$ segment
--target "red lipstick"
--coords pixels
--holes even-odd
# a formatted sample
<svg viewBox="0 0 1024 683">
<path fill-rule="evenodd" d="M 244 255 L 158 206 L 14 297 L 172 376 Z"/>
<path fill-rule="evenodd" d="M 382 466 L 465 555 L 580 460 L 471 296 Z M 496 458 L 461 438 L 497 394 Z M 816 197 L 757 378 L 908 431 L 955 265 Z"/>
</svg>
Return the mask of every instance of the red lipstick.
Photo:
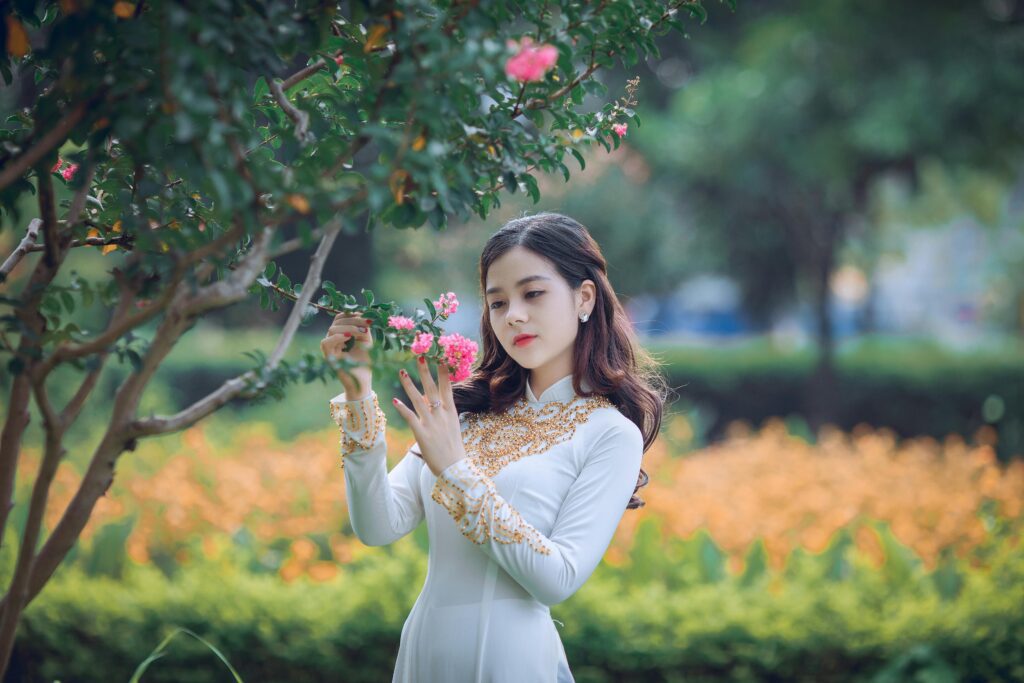
<svg viewBox="0 0 1024 683">
<path fill-rule="evenodd" d="M 519 346 L 523 346 L 529 343 L 537 336 L 535 335 L 522 334 L 516 336 L 513 341 L 514 345 Z"/>
</svg>

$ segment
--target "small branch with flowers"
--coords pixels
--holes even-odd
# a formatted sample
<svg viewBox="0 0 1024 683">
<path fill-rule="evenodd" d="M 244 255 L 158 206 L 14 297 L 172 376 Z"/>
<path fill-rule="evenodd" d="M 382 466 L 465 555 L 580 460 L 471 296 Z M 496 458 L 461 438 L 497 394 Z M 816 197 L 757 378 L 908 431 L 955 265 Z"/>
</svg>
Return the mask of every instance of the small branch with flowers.
<svg viewBox="0 0 1024 683">
<path fill-rule="evenodd" d="M 360 306 L 355 301 L 355 297 L 338 293 L 331 282 L 327 281 L 322 284 L 327 293 L 317 302 L 307 302 L 310 308 L 330 314 L 354 313 L 369 321 L 369 330 L 385 352 L 392 349 L 410 352 L 415 356 L 423 356 L 439 364 L 443 362 L 448 366 L 453 383 L 470 376 L 478 351 L 477 343 L 457 333 L 446 334 L 437 322 L 446 320 L 458 310 L 459 302 L 454 292 L 441 293 L 437 301 L 424 299 L 428 311 L 417 309 L 410 317 L 394 302 L 375 303 L 373 291 L 361 289 L 367 304 Z M 257 279 L 257 284 L 292 302 L 299 300 L 286 276 L 274 284 L 265 274 Z M 337 361 L 330 358 L 326 361 L 333 371 L 349 370 L 359 364 L 348 359 Z M 356 340 L 352 339 L 346 343 L 345 351 L 350 351 Z M 341 306 L 331 305 L 333 299 L 341 298 Z"/>
</svg>

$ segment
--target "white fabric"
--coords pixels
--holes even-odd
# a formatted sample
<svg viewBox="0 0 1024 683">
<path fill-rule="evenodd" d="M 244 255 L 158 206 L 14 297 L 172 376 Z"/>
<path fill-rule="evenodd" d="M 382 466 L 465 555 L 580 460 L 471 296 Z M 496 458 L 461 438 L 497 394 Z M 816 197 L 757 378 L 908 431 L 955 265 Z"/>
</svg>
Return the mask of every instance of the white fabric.
<svg viewBox="0 0 1024 683">
<path fill-rule="evenodd" d="M 614 407 L 599 407 L 565 441 L 510 463 L 489 479 L 466 458 L 447 467 L 440 476 L 450 482 L 470 483 L 466 507 L 481 503 L 477 493 L 490 491 L 484 504 L 506 522 L 511 514 L 550 551 L 546 555 L 527 542 L 500 542 L 486 532 L 480 544 L 459 528 L 451 512 L 431 497 L 438 481 L 420 457 L 410 451 L 387 473 L 385 433 L 373 420 L 374 393 L 361 400 L 371 423 L 363 431 L 346 433 L 364 442 L 376 431 L 372 447 L 347 454 L 343 468 L 351 524 L 357 536 L 371 547 L 392 543 L 412 531 L 426 518 L 429 540 L 428 576 L 403 628 L 392 683 L 560 683 L 574 681 L 549 607 L 568 598 L 588 579 L 606 551 L 636 485 L 644 447 L 640 429 Z M 529 385 L 518 405 L 537 410 L 550 401 L 585 402 L 573 392 L 572 375 L 565 376 L 536 397 Z M 332 413 L 340 426 L 345 409 L 359 410 L 359 401 L 346 401 L 344 392 L 332 399 Z M 464 518 L 464 524 L 487 524 L 486 514 Z M 466 428 L 466 413 L 459 420 Z"/>
</svg>

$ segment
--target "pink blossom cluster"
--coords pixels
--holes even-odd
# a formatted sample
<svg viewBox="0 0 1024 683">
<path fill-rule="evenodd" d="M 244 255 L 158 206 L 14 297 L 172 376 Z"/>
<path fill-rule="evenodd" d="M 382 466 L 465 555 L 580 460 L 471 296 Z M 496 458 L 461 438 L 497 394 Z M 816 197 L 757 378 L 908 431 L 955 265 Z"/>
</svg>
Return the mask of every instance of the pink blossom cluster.
<svg viewBox="0 0 1024 683">
<path fill-rule="evenodd" d="M 628 128 L 628 124 L 624 123 L 619 123 L 612 126 L 612 130 L 621 138 L 625 136 Z"/>
<path fill-rule="evenodd" d="M 423 354 L 430 350 L 434 337 L 433 333 L 417 333 L 411 349 L 414 354 Z"/>
<path fill-rule="evenodd" d="M 438 301 L 433 302 L 434 308 L 442 318 L 446 318 L 457 311 L 459 303 L 454 292 L 448 292 L 441 295 Z"/>
<path fill-rule="evenodd" d="M 475 359 L 478 348 L 476 343 L 456 333 L 442 335 L 437 342 L 445 351 L 445 361 L 453 373 L 451 377 L 451 382 L 458 382 L 468 377 L 471 373 L 471 366 Z"/>
<path fill-rule="evenodd" d="M 78 169 L 78 164 L 73 163 L 69 163 L 68 167 L 61 171 L 58 169 L 65 163 L 64 160 L 59 157 L 56 163 L 51 169 L 51 173 L 59 171 L 63 179 L 66 181 L 71 179 Z"/>
<path fill-rule="evenodd" d="M 554 66 L 558 58 L 558 51 L 556 47 L 550 44 L 534 45 L 532 39 L 527 36 L 521 39 L 519 43 L 512 41 L 507 42 L 510 48 L 518 50 L 516 54 L 508 59 L 505 65 L 506 76 L 521 82 L 530 82 L 543 80 L 546 73 Z"/>
<path fill-rule="evenodd" d="M 393 328 L 399 330 L 405 329 L 408 330 L 414 329 L 415 325 L 413 320 L 404 316 L 390 316 L 388 319 L 388 325 Z"/>
</svg>

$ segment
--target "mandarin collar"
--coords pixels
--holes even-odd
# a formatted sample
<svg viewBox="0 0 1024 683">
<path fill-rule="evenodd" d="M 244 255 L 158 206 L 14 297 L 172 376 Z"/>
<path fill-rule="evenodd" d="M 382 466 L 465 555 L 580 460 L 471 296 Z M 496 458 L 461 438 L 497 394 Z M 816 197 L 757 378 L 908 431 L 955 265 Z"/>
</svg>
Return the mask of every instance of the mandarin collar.
<svg viewBox="0 0 1024 683">
<path fill-rule="evenodd" d="M 577 397 L 573 387 L 573 374 L 571 373 L 556 381 L 543 392 L 540 397 L 535 396 L 528 379 L 526 382 L 525 396 L 527 401 L 534 404 L 541 404 L 553 401 L 570 401 Z M 581 384 L 581 389 L 586 392 L 592 391 L 590 386 L 584 378 Z"/>
</svg>

